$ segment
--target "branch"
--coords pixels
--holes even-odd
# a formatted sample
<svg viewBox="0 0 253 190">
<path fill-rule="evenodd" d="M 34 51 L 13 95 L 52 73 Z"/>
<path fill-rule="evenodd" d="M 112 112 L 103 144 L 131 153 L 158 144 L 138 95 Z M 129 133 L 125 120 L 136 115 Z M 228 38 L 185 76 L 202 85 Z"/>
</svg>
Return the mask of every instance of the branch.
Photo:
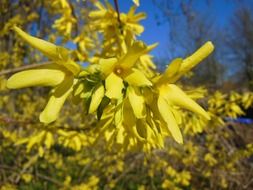
<svg viewBox="0 0 253 190">
<path fill-rule="evenodd" d="M 118 0 L 114 0 L 114 3 L 117 14 L 117 18 L 120 26 L 121 26 L 121 22 L 119 9 Z"/>
<path fill-rule="evenodd" d="M 64 186 L 61 182 L 55 179 L 48 176 L 42 175 L 41 173 L 37 173 L 36 175 L 37 177 L 48 181 L 56 185 L 61 187 Z"/>
<path fill-rule="evenodd" d="M 78 36 L 79 31 L 78 20 L 77 16 L 75 12 L 74 5 L 70 2 L 68 2 L 71 10 L 71 14 L 74 19 L 76 20 L 75 27 L 75 36 Z"/>
<path fill-rule="evenodd" d="M 0 165 L 0 169 L 2 169 L 10 171 L 17 173 L 18 173 L 17 169 L 14 168 L 6 165 Z"/>
<path fill-rule="evenodd" d="M 13 74 L 13 73 L 25 70 L 30 69 L 36 68 L 43 65 L 48 65 L 53 63 L 51 62 L 45 62 L 41 63 L 38 63 L 34 64 L 26 65 L 16 68 L 4 70 L 0 72 L 0 76 L 9 74 Z"/>
<path fill-rule="evenodd" d="M 18 120 L 14 118 L 12 118 L 8 116 L 4 115 L 5 116 L 0 116 L 0 124 L 9 125 L 13 126 L 18 125 L 25 128 L 29 128 L 29 124 L 33 124 L 33 128 L 38 129 L 45 129 L 44 124 L 42 128 L 41 125 L 35 125 L 38 124 L 43 124 L 36 120 Z M 91 131 L 92 129 L 92 127 L 80 128 L 75 128 L 73 127 L 69 128 L 62 126 L 57 126 L 57 129 L 59 129 L 70 132 L 70 131 L 81 132 L 79 133 L 84 132 Z M 52 130 L 46 129 L 50 131 Z"/>
</svg>

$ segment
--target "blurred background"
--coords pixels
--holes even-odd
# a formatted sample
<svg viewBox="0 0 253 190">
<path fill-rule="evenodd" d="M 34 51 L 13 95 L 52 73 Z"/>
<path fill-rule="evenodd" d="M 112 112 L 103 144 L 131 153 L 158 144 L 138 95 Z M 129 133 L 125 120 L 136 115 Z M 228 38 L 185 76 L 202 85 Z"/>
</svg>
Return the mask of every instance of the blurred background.
<svg viewBox="0 0 253 190">
<path fill-rule="evenodd" d="M 206 85 L 210 88 L 219 88 L 225 90 L 248 88 L 252 89 L 252 25 L 252 14 L 253 2 L 249 0 L 215 0 L 211 1 L 207 0 L 166 1 L 153 0 L 143 2 L 140 9 L 148 13 L 148 18 L 144 22 L 145 30 L 141 38 L 150 43 L 157 41 L 160 45 L 152 52 L 156 57 L 160 69 L 164 69 L 164 66 L 171 60 L 176 57 L 184 57 L 192 52 L 199 47 L 206 41 L 211 40 L 215 45 L 215 52 L 205 61 L 194 70 L 195 75 L 190 82 L 199 85 Z"/>
</svg>

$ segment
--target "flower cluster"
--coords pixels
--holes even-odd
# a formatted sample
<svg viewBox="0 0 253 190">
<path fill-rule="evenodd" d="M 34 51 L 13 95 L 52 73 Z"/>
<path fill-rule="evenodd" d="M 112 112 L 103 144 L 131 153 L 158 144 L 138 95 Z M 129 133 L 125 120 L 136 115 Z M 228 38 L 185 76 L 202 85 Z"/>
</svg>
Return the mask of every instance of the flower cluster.
<svg viewBox="0 0 253 190">
<path fill-rule="evenodd" d="M 147 65 L 147 58 L 150 66 L 154 65 L 148 53 L 156 46 L 156 44 L 148 46 L 144 42 L 136 40 L 136 35 L 139 35 L 144 29 L 137 23 L 145 16 L 139 12 L 136 16 L 134 12 L 136 7 L 131 8 L 128 14 L 123 14 L 117 15 L 117 12 L 107 3 L 107 10 L 102 4 L 97 3 L 98 10 L 91 12 L 90 16 L 94 21 L 93 27 L 100 31 L 104 36 L 104 40 L 102 44 L 103 49 L 101 53 L 94 55 L 90 65 L 86 68 L 82 68 L 72 60 L 69 51 L 66 49 L 40 39 L 30 36 L 17 27 L 14 28 L 18 35 L 33 47 L 37 49 L 50 59 L 53 63 L 46 65 L 42 65 L 34 69 L 23 71 L 13 75 L 7 82 L 7 88 L 14 89 L 33 86 L 49 86 L 53 87 L 49 100 L 45 108 L 40 115 L 40 121 L 46 124 L 51 123 L 56 120 L 61 109 L 67 97 L 71 96 L 75 103 L 82 103 L 87 113 L 96 115 L 98 120 L 98 125 L 96 128 L 98 136 L 104 138 L 108 143 L 108 147 L 117 147 L 118 149 L 129 150 L 142 149 L 147 151 L 155 147 L 158 148 L 164 147 L 164 137 L 171 136 L 179 143 L 183 143 L 183 138 L 180 130 L 178 126 L 181 122 L 179 109 L 183 108 L 198 114 L 205 119 L 209 121 L 210 117 L 201 106 L 200 106 L 174 83 L 181 77 L 204 59 L 213 51 L 214 47 L 212 43 L 208 42 L 186 59 L 177 58 L 170 63 L 164 73 L 159 73 L 150 69 Z"/>
</svg>

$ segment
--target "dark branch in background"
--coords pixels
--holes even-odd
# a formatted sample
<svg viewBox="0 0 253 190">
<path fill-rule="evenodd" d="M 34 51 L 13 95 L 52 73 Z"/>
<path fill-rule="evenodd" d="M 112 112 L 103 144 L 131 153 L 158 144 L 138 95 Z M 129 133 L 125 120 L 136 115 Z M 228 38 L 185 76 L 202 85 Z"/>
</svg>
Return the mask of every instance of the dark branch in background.
<svg viewBox="0 0 253 190">
<path fill-rule="evenodd" d="M 21 71 L 28 69 L 31 69 L 39 67 L 39 66 L 52 64 L 54 62 L 44 62 L 42 63 L 32 64 L 23 66 L 16 68 L 4 70 L 0 72 L 0 76 L 10 74 Z"/>
<path fill-rule="evenodd" d="M 115 9 L 117 13 L 117 17 L 119 24 L 119 26 L 122 34 L 123 31 L 122 30 L 122 22 L 121 22 L 119 9 L 118 0 L 114 0 L 114 3 Z"/>
<path fill-rule="evenodd" d="M 37 122 L 39 121 L 31 119 L 27 120 L 28 119 L 23 120 L 14 118 L 7 115 L 1 115 L 0 118 L 0 124 L 3 125 L 3 124 L 7 126 L 9 125 L 12 126 L 19 126 L 25 128 L 27 128 L 31 123 L 35 129 L 41 130 L 41 129 L 45 130 L 45 126 L 40 123 L 40 125 L 35 125 L 39 123 Z M 57 129 L 62 129 L 60 130 L 68 131 L 83 132 L 87 132 L 92 130 L 94 128 L 92 127 L 79 128 L 73 127 L 73 128 L 61 126 L 58 126 Z M 48 127 L 47 130 L 50 130 Z M 52 132 L 54 132 L 53 129 Z"/>
<path fill-rule="evenodd" d="M 118 3 L 118 0 L 114 0 L 114 3 L 117 14 L 117 16 L 119 24 L 121 24 L 120 15 Z"/>
<path fill-rule="evenodd" d="M 78 36 L 79 33 L 78 20 L 77 16 L 75 12 L 74 6 L 70 1 L 69 4 L 71 9 L 71 13 L 73 17 L 76 21 L 75 26 L 75 34 L 73 35 Z"/>
<path fill-rule="evenodd" d="M 38 23 L 38 27 L 39 37 L 41 35 L 40 33 L 41 25 L 42 27 L 42 22 L 43 14 L 42 16 L 43 12 L 44 4 L 44 0 L 41 0 L 41 5 L 39 9 L 39 16 Z"/>
<path fill-rule="evenodd" d="M 40 173 L 37 173 L 36 176 L 37 177 L 50 182 L 60 187 L 64 186 L 61 182 L 55 179 L 48 176 L 44 175 Z"/>
</svg>

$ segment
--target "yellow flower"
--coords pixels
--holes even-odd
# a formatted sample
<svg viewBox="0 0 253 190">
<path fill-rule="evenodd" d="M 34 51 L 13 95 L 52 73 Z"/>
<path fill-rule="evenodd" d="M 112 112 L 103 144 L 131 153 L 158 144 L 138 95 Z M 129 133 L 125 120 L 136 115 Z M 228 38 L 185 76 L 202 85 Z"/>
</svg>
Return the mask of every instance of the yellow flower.
<svg viewBox="0 0 253 190">
<path fill-rule="evenodd" d="M 180 88 L 175 85 L 170 83 L 174 82 L 180 78 L 184 74 L 190 70 L 206 57 L 213 51 L 214 47 L 211 42 L 208 42 L 204 45 L 192 55 L 185 59 L 184 60 L 179 58 L 174 60 L 168 67 L 164 73 L 155 81 L 155 86 L 158 91 L 158 95 L 157 106 L 162 118 L 167 124 L 168 129 L 175 140 L 179 143 L 183 143 L 182 135 L 178 126 L 176 120 L 175 114 L 173 114 L 173 106 L 184 108 L 196 113 L 202 116 L 209 121 L 210 117 L 205 111 L 205 110 L 183 92 Z"/>
<path fill-rule="evenodd" d="M 139 0 L 132 0 L 136 6 L 139 6 L 140 5 Z"/>
<path fill-rule="evenodd" d="M 66 68 L 70 71 L 75 75 L 77 75 L 80 71 L 81 67 L 77 64 L 72 60 L 71 60 L 69 51 L 65 48 L 58 46 L 55 45 L 51 43 L 35 37 L 29 35 L 23 31 L 19 28 L 15 26 L 13 27 L 14 31 L 30 45 L 34 48 L 37 49 L 46 56 L 54 62 L 59 65 L 61 65 Z"/>
<path fill-rule="evenodd" d="M 102 96 L 104 95 L 111 99 L 117 100 L 111 105 L 107 102 L 109 106 L 105 109 L 98 126 L 102 127 L 99 136 L 103 134 L 110 147 L 116 146 L 125 150 L 141 149 L 147 151 L 155 147 L 160 148 L 164 146 L 164 138 L 171 135 L 178 143 L 183 143 L 183 138 L 180 130 L 178 126 L 181 122 L 181 116 L 178 108 L 185 108 L 202 116 L 206 119 L 210 119 L 209 114 L 192 99 L 178 87 L 170 82 L 175 81 L 211 53 L 213 49 L 213 45 L 209 42 L 202 47 L 195 53 L 191 56 L 185 59 L 177 59 L 166 69 L 165 73 L 151 80 L 146 77 L 142 71 L 135 69 L 140 58 L 150 49 L 139 42 L 134 42 L 128 49 L 127 53 L 119 58 L 100 59 L 98 69 L 103 73 L 105 82 L 105 91 L 101 92 L 100 101 L 102 101 Z"/>
<path fill-rule="evenodd" d="M 165 71 L 163 75 L 161 75 L 158 79 L 157 84 L 168 83 L 174 83 L 181 77 L 189 71 L 203 60 L 210 54 L 211 54 L 214 49 L 212 42 L 208 41 L 193 54 L 185 59 L 179 58 L 174 59 L 169 65 Z"/>
<path fill-rule="evenodd" d="M 132 42 L 136 37 L 136 35 L 140 35 L 144 31 L 144 27 L 138 23 L 147 16 L 143 13 L 135 13 L 137 6 L 132 6 L 128 13 L 122 13 L 118 14 L 110 4 L 106 1 L 106 6 L 99 2 L 96 2 L 95 5 L 98 9 L 93 11 L 88 15 L 91 19 L 90 25 L 92 29 L 96 30 L 102 33 L 104 37 L 104 41 L 103 45 L 104 53 L 107 57 L 111 57 L 115 55 L 115 50 L 117 55 L 121 53 L 117 51 L 127 52 L 127 48 Z M 119 48 L 114 48 L 117 46 Z"/>
<path fill-rule="evenodd" d="M 146 86 L 152 86 L 152 84 L 148 78 L 139 70 L 135 68 L 134 67 L 136 63 L 142 55 L 144 55 L 155 47 L 155 45 L 151 46 L 147 46 L 143 43 L 138 41 L 132 44 L 129 48 L 127 53 L 118 59 L 117 58 L 101 59 L 100 59 L 99 63 L 100 69 L 103 74 L 105 78 L 105 87 L 106 91 L 105 94 L 108 98 L 113 99 L 117 99 L 121 98 L 124 85 L 123 81 L 127 82 L 130 86 L 139 86 L 137 87 Z"/>
<path fill-rule="evenodd" d="M 118 18 L 117 12 L 114 9 L 109 3 L 106 3 L 106 7 L 101 3 L 98 1 L 94 4 L 97 8 L 97 10 L 92 11 L 89 15 L 90 18 L 93 19 L 91 25 L 93 28 L 103 32 L 106 33 L 105 36 L 111 36 L 117 34 L 118 34 L 119 25 L 120 25 L 121 29 L 126 32 L 130 32 L 131 34 L 135 34 L 139 35 L 140 34 L 144 31 L 144 27 L 137 23 L 141 20 L 146 18 L 146 14 L 142 13 L 135 14 L 136 8 L 136 6 L 132 6 L 128 13 L 121 13 L 120 16 L 120 23 L 119 23 Z M 139 2 L 135 0 L 136 4 Z"/>
<path fill-rule="evenodd" d="M 29 35 L 17 27 L 14 27 L 14 30 L 28 43 L 33 47 L 37 49 L 49 58 L 54 63 L 47 65 L 42 65 L 36 68 L 20 72 L 15 74 L 8 79 L 7 84 L 8 89 L 15 89 L 34 86 L 50 86 L 54 87 L 51 94 L 48 102 L 45 108 L 40 115 L 40 121 L 47 124 L 52 122 L 56 120 L 60 111 L 60 110 L 68 96 L 69 96 L 73 89 L 73 85 L 77 82 L 74 78 L 80 71 L 80 66 L 71 60 L 68 50 L 64 48 L 55 45 L 51 43 L 34 37 Z"/>
</svg>

